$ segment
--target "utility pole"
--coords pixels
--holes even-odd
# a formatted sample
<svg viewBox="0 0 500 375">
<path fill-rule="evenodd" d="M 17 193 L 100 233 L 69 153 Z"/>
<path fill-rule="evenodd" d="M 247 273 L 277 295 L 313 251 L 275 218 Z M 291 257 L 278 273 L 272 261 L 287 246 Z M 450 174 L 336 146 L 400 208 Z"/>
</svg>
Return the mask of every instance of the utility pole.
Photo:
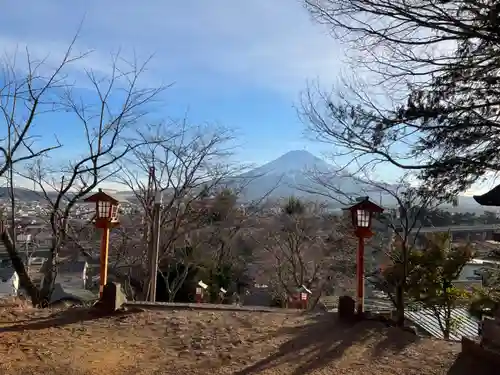
<svg viewBox="0 0 500 375">
<path fill-rule="evenodd" d="M 158 263 L 160 242 L 161 226 L 161 215 L 162 195 L 160 191 L 157 191 L 155 198 L 153 210 L 154 215 L 153 216 L 153 246 L 151 255 L 150 274 L 150 285 L 149 290 L 150 302 L 156 302 L 156 293 L 157 279 Z"/>
<path fill-rule="evenodd" d="M 152 266 L 151 265 L 153 253 L 153 223 L 152 219 L 150 215 L 153 215 L 153 186 L 155 183 L 155 167 L 150 165 L 148 172 L 148 180 L 147 189 L 145 193 L 145 202 L 143 222 L 144 226 L 144 243 L 147 244 L 147 254 L 148 270 L 150 270 Z M 143 289 L 144 299 L 150 302 L 151 288 L 150 290 L 151 282 L 151 274 L 148 274 L 149 282 L 145 283 Z"/>
</svg>

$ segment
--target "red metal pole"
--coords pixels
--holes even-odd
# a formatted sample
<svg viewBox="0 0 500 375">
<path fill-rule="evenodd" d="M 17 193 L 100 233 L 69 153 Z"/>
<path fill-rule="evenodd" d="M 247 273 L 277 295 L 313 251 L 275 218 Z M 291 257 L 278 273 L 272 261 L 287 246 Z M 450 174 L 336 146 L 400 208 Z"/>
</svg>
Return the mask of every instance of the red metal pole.
<svg viewBox="0 0 500 375">
<path fill-rule="evenodd" d="M 197 286 L 196 291 L 195 299 L 196 303 L 202 303 L 203 301 L 203 292 L 202 288 L 198 288 Z"/>
<path fill-rule="evenodd" d="M 357 313 L 360 314 L 363 312 L 364 306 L 364 239 L 362 236 L 358 236 L 358 241 L 357 264 Z"/>
<path fill-rule="evenodd" d="M 103 297 L 103 293 L 104 287 L 107 283 L 108 263 L 109 240 L 109 236 L 110 228 L 108 224 L 102 231 L 101 243 L 100 260 L 100 286 L 99 290 L 101 299 Z"/>
</svg>

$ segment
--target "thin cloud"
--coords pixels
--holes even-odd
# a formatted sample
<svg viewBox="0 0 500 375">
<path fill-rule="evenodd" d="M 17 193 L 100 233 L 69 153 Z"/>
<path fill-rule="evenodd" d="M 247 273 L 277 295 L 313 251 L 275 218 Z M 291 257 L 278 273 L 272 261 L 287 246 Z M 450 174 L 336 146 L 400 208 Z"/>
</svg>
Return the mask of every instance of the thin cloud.
<svg viewBox="0 0 500 375">
<path fill-rule="evenodd" d="M 149 71 L 152 80 L 159 79 L 167 82 L 176 81 L 179 85 L 204 89 L 215 89 L 219 86 L 238 85 L 268 89 L 296 97 L 298 91 L 304 88 L 307 80 L 319 78 L 324 85 L 333 82 L 339 74 L 343 54 L 339 45 L 319 27 L 313 23 L 299 1 L 281 0 L 255 0 L 247 2 L 236 2 L 227 0 L 168 2 L 158 0 L 145 2 L 109 0 L 89 0 L 84 2 L 48 2 L 21 0 L 10 5 L 5 14 L 8 21 L 0 25 L 0 39 L 4 48 L 13 48 L 17 45 L 27 45 L 41 55 L 52 50 L 51 58 L 65 49 L 83 18 L 84 22 L 77 45 L 80 50 L 96 50 L 88 59 L 75 67 L 79 68 L 108 69 L 109 53 L 121 49 L 125 56 L 137 55 L 139 59 L 155 55 Z"/>
</svg>

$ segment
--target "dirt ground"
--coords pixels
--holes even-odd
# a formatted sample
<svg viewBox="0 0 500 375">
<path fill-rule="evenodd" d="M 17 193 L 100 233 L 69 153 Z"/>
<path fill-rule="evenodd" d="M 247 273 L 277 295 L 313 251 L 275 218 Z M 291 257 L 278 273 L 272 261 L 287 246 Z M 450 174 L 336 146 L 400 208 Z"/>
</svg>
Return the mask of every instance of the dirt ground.
<svg viewBox="0 0 500 375">
<path fill-rule="evenodd" d="M 421 338 L 371 322 L 359 323 L 353 326 L 345 326 L 335 322 L 335 315 L 328 313 L 312 316 L 290 313 L 272 313 L 212 311 L 130 311 L 111 317 L 98 317 L 82 307 L 60 310 L 36 310 L 23 306 L 6 306 L 0 306 L 0 374 L 61 374 L 105 374 L 109 375 L 172 374 L 229 374 L 242 375 L 265 374 L 375 374 L 409 374 L 486 375 L 496 372 L 458 356 L 460 344 Z"/>
</svg>

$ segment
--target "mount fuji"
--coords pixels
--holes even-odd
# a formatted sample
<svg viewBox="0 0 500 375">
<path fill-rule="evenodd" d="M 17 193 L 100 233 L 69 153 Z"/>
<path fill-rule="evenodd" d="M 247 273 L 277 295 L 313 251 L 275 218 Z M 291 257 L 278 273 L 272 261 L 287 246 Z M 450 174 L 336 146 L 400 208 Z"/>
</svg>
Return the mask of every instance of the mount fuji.
<svg viewBox="0 0 500 375">
<path fill-rule="evenodd" d="M 330 206 L 341 206 L 340 201 L 346 201 L 346 197 L 354 197 L 364 195 L 369 195 L 379 203 L 382 191 L 346 173 L 339 173 L 336 168 L 326 162 L 322 159 L 304 150 L 297 150 L 289 152 L 270 162 L 238 176 L 237 180 L 241 181 L 244 186 L 242 196 L 245 201 L 255 201 L 266 195 L 270 199 L 278 199 L 290 196 L 294 196 L 310 200 L 328 202 Z M 317 181 L 316 176 L 320 176 L 322 180 L 327 179 L 329 185 L 334 187 L 338 194 Z"/>
<path fill-rule="evenodd" d="M 271 200 L 277 200 L 292 196 L 308 200 L 326 202 L 331 209 L 341 208 L 350 199 L 361 196 L 369 196 L 371 200 L 385 207 L 393 207 L 397 204 L 394 198 L 382 189 L 346 173 L 339 173 L 337 169 L 322 159 L 304 150 L 297 150 L 289 152 L 270 162 L 225 181 L 228 186 L 234 185 L 243 187 L 240 196 L 242 202 L 256 202 L 265 197 Z M 443 208 L 453 211 L 470 212 L 484 212 L 485 208 L 477 204 L 472 197 L 459 196 L 459 207 L 443 206 Z M 22 201 L 35 201 L 40 200 L 40 193 L 29 189 L 15 188 L 15 198 Z M 134 194 L 130 191 L 115 191 L 116 199 L 134 201 Z M 334 186 L 338 193 L 317 182 L 313 177 L 319 174 L 330 186 Z M 0 186 L 0 199 L 9 197 L 9 190 Z M 393 190 L 398 186 L 385 184 L 388 189 Z M 385 185 L 381 182 L 377 182 L 377 185 Z"/>
<path fill-rule="evenodd" d="M 272 161 L 238 176 L 236 180 L 244 186 L 241 196 L 244 201 L 256 201 L 265 196 L 272 200 L 293 196 L 309 200 L 326 202 L 332 208 L 341 208 L 348 199 L 363 196 L 369 196 L 371 200 L 387 207 L 396 206 L 396 201 L 393 196 L 371 183 L 366 182 L 347 173 L 339 173 L 338 169 L 316 156 L 305 150 L 293 150 Z M 460 196 L 459 201 L 459 207 L 453 209 L 459 211 L 484 211 L 484 207 L 479 206 L 471 197 Z M 329 189 L 322 184 L 318 183 L 314 176 L 319 176 L 335 189 Z M 377 181 L 375 185 L 384 186 L 390 190 L 395 190 L 396 186 Z M 451 208 L 443 204 L 443 208 Z"/>
</svg>

